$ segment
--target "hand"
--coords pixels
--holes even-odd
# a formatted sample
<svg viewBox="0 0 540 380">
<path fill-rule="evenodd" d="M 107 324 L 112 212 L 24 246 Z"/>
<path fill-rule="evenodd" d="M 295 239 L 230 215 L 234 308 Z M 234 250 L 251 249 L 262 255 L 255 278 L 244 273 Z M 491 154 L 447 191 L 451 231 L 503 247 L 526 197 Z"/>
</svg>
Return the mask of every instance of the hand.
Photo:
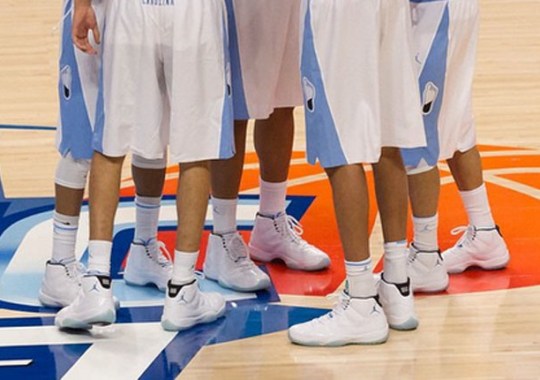
<svg viewBox="0 0 540 380">
<path fill-rule="evenodd" d="M 95 13 L 91 5 L 90 0 L 80 0 L 75 2 L 75 6 L 73 11 L 72 40 L 76 47 L 85 53 L 93 55 L 97 54 L 96 50 L 89 41 L 89 31 L 91 30 L 95 41 L 98 45 L 100 42 L 100 33 Z"/>
</svg>

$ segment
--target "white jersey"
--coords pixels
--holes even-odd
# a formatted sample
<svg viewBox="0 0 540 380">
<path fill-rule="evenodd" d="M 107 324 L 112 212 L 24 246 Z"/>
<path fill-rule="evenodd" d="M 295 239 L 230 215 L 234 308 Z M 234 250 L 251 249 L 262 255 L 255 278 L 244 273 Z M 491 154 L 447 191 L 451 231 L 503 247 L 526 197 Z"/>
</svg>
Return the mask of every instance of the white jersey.
<svg viewBox="0 0 540 380">
<path fill-rule="evenodd" d="M 476 136 L 472 108 L 472 91 L 479 22 L 477 0 L 411 0 L 413 27 L 414 49 L 422 98 L 425 129 L 428 147 L 419 149 L 406 149 L 402 151 L 405 164 L 412 168 L 436 165 L 438 160 L 451 158 L 456 151 L 466 151 L 476 146 Z"/>
<path fill-rule="evenodd" d="M 301 65 L 306 114 L 307 150 L 309 163 L 313 163 L 318 159 L 324 168 L 356 163 L 371 163 L 379 161 L 382 146 L 403 147 L 425 146 L 418 87 L 411 49 L 411 22 L 408 0 L 304 0 L 305 21 L 303 31 L 302 61 Z"/>
<path fill-rule="evenodd" d="M 229 19 L 229 29 L 233 84 L 234 107 L 235 119 L 246 120 L 251 118 L 266 119 L 277 108 L 300 106 L 302 101 L 299 67 L 299 42 L 300 0 L 227 0 Z"/>
<path fill-rule="evenodd" d="M 106 12 L 107 23 L 103 35 L 103 71 L 98 103 L 98 113 L 93 148 L 108 156 L 124 156 L 130 151 L 146 159 L 162 159 L 169 144 L 171 162 L 190 162 L 231 157 L 234 153 L 232 117 L 232 94 L 227 41 L 226 8 L 223 0 L 184 0 L 180 1 L 126 0 L 109 0 Z"/>
<path fill-rule="evenodd" d="M 58 89 L 60 109 L 59 122 L 56 138 L 58 151 L 64 156 L 70 153 L 74 159 L 92 159 L 92 136 L 96 110 L 100 61 L 99 55 L 92 56 L 84 53 L 75 48 L 72 41 L 72 22 L 73 0 L 65 0 L 63 6 L 63 15 L 61 23 L 61 34 Z M 93 6 L 101 28 L 103 25 L 103 1 L 94 1 Z"/>
</svg>

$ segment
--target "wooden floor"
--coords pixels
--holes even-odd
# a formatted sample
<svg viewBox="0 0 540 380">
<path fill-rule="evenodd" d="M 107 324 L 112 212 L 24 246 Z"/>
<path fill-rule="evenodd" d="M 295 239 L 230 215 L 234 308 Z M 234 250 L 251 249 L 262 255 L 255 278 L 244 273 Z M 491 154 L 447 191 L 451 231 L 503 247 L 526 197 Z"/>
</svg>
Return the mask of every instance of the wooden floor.
<svg viewBox="0 0 540 380">
<path fill-rule="evenodd" d="M 416 297 L 421 324 L 417 331 L 406 333 L 393 332 L 387 344 L 374 347 L 350 347 L 332 349 L 299 347 L 288 343 L 286 331 L 203 347 L 179 377 L 189 379 L 434 379 L 540 379 L 540 285 L 514 288 L 511 281 L 505 289 Z M 540 155 L 540 0 L 481 0 L 482 22 L 474 101 L 479 143 L 486 145 L 532 149 L 532 155 Z M 57 119 L 56 76 L 61 1 L 39 0 L 28 2 L 0 0 L 0 125 L 55 126 Z M 54 135 L 51 131 L 0 129 L 0 172 L 5 195 L 9 197 L 38 197 L 51 196 L 53 192 L 53 175 L 57 157 L 54 145 Z M 324 297 L 281 294 L 281 304 L 331 308 L 331 302 Z M 527 194 L 537 209 L 540 201 L 540 159 L 536 158 Z M 540 244 L 540 220 L 536 217 L 527 221 L 527 228 Z M 302 150 L 304 146 L 303 124 L 298 111 L 298 126 L 294 149 Z M 34 315 L 10 310 L 0 311 L 0 317 Z M 513 198 L 499 197 L 500 207 L 512 207 Z M 526 253 L 532 257 L 540 256 L 539 248 Z"/>
</svg>

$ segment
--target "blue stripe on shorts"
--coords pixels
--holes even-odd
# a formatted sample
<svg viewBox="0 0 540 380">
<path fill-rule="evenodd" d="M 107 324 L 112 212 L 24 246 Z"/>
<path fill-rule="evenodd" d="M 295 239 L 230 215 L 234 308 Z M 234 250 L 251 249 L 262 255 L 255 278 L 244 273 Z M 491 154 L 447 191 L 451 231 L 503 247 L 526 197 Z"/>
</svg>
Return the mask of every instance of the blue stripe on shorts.
<svg viewBox="0 0 540 380">
<path fill-rule="evenodd" d="M 401 149 L 402 156 L 405 166 L 412 167 L 418 167 L 420 162 L 424 161 L 430 166 L 436 166 L 440 153 L 438 126 L 444 91 L 449 41 L 449 8 L 447 4 L 443 15 L 419 79 L 423 111 L 423 117 L 427 143 L 427 147 L 415 148 L 405 148 Z M 429 96 L 429 92 L 433 93 L 435 90 L 437 94 L 433 101 Z"/>
<path fill-rule="evenodd" d="M 311 2 L 309 2 L 307 12 L 305 18 L 305 26 L 303 38 L 303 45 L 301 59 L 301 64 L 302 80 L 304 95 L 306 122 L 306 134 L 308 162 L 313 164 L 318 160 L 323 167 L 331 167 L 342 166 L 348 164 L 347 160 L 343 151 L 326 95 L 320 67 L 315 48 L 313 31 L 311 25 Z"/>
</svg>

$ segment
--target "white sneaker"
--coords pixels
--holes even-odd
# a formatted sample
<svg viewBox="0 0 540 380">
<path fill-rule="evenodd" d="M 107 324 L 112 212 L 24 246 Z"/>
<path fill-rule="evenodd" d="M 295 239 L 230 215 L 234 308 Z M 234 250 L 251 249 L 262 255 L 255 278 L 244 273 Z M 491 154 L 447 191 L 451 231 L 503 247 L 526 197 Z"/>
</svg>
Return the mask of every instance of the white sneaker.
<svg viewBox="0 0 540 380">
<path fill-rule="evenodd" d="M 205 276 L 210 279 L 217 281 L 221 286 L 235 290 L 244 292 L 255 291 L 267 288 L 271 285 L 270 279 L 266 273 L 256 266 L 249 256 L 249 250 L 242 238 L 238 232 L 221 235 L 210 234 L 203 269 Z"/>
<path fill-rule="evenodd" d="M 226 304 L 224 299 L 220 294 L 214 293 L 202 293 L 198 286 L 197 279 L 191 284 L 182 286 L 174 285 L 169 282 L 165 300 L 163 314 L 161 320 L 161 324 L 164 329 L 168 331 L 179 331 L 187 329 L 198 324 L 212 322 L 224 315 Z"/>
<path fill-rule="evenodd" d="M 410 278 L 406 283 L 400 284 L 395 284 L 384 281 L 384 274 L 381 274 L 380 279 L 378 282 L 378 295 L 390 327 L 396 330 L 413 330 L 417 328 L 419 323 L 415 313 L 413 293 L 410 284 Z"/>
<path fill-rule="evenodd" d="M 309 244 L 300 237 L 303 232 L 301 225 L 295 218 L 284 213 L 280 213 L 273 217 L 257 214 L 255 224 L 249 245 L 251 256 L 253 259 L 265 262 L 269 262 L 275 259 L 281 259 L 289 268 L 308 271 L 313 271 L 325 269 L 330 265 L 330 260 L 327 254 L 315 247 Z"/>
<path fill-rule="evenodd" d="M 50 307 L 65 307 L 72 303 L 75 299 L 79 291 L 82 276 L 85 271 L 84 266 L 75 260 L 66 264 L 62 263 L 55 263 L 47 261 L 44 275 L 38 297 L 40 302 L 44 305 Z"/>
<path fill-rule="evenodd" d="M 505 268 L 510 259 L 509 252 L 498 226 L 491 228 L 478 228 L 472 225 L 467 227 L 459 227 L 452 230 L 453 236 L 463 231 L 464 233 L 455 246 L 443 252 L 442 256 L 444 264 L 448 273 L 460 273 L 472 266 L 476 266 L 486 270 L 493 270 Z"/>
<path fill-rule="evenodd" d="M 374 297 L 366 298 L 352 298 L 343 291 L 339 296 L 339 301 L 332 311 L 320 317 L 307 322 L 292 326 L 288 331 L 290 341 L 297 344 L 311 346 L 340 346 L 350 344 L 378 344 L 386 342 L 388 335 L 388 323 L 384 312 L 382 308 Z"/>
<path fill-rule="evenodd" d="M 73 303 L 59 311 L 56 316 L 55 323 L 59 328 L 82 329 L 91 329 L 93 325 L 108 325 L 114 323 L 116 318 L 116 314 L 115 303 L 112 294 L 111 283 L 111 279 L 106 276 L 87 275 L 82 277 L 80 290 Z"/>
<path fill-rule="evenodd" d="M 166 291 L 168 281 L 171 278 L 173 266 L 168 257 L 170 257 L 163 243 L 153 238 L 146 242 L 134 241 L 131 246 L 124 272 L 124 279 L 126 283 L 130 285 L 143 286 L 153 284 L 158 287 L 162 292 Z"/>
<path fill-rule="evenodd" d="M 447 289 L 449 285 L 449 277 L 439 251 L 424 251 L 418 250 L 412 243 L 409 248 L 408 265 L 407 269 L 413 291 L 416 292 L 425 292 L 429 293 L 434 292 L 441 292 Z"/>
</svg>

